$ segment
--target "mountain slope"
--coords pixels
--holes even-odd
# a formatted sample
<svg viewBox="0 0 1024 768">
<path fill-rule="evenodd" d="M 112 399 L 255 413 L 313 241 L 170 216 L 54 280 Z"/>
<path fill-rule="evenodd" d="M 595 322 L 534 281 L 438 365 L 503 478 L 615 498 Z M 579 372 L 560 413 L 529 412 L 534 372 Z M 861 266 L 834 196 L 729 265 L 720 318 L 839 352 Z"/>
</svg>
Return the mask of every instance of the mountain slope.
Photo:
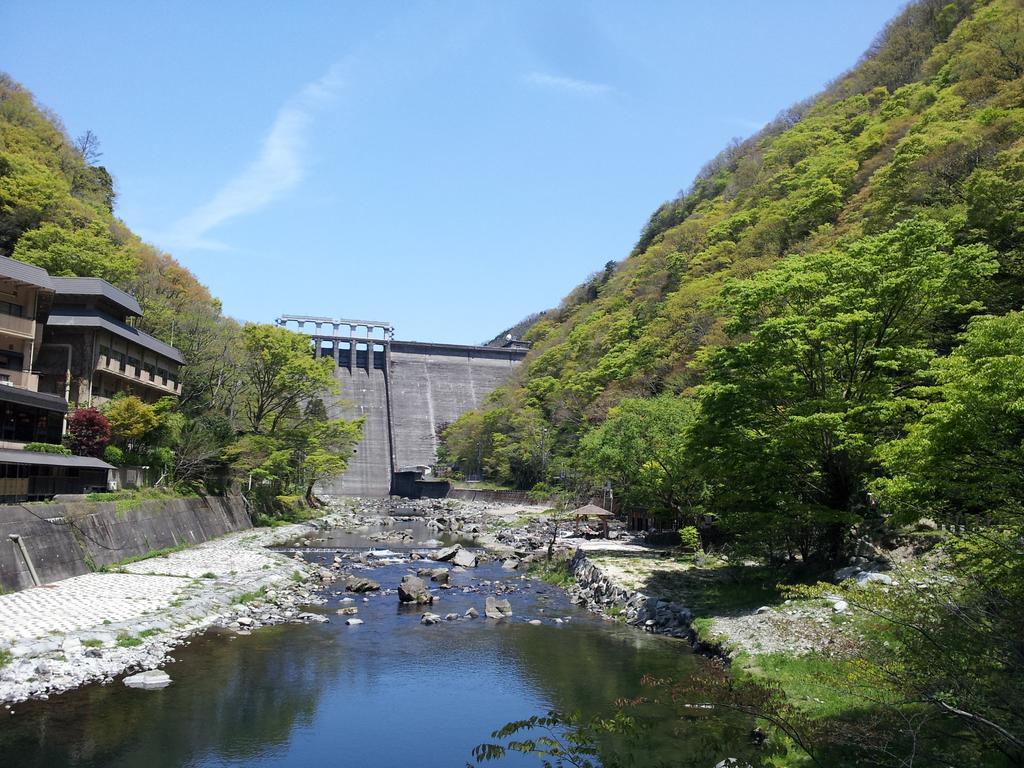
<svg viewBox="0 0 1024 768">
<path fill-rule="evenodd" d="M 560 467 L 560 457 L 570 456 L 578 443 L 622 398 L 684 392 L 703 380 L 698 356 L 729 342 L 720 290 L 731 280 L 749 277 L 792 255 L 816 252 L 887 230 L 918 214 L 944 223 L 956 243 L 984 243 L 997 250 L 1001 267 L 982 297 L 991 312 L 1020 307 L 1024 176 L 1024 11 L 1020 0 L 958 1 L 925 0 L 911 6 L 889 25 L 859 64 L 814 99 L 787 111 L 757 136 L 728 148 L 700 172 L 689 191 L 654 212 L 629 258 L 576 288 L 557 310 L 544 314 L 524 335 L 535 345 L 515 384 L 496 394 L 488 412 L 469 415 L 448 432 L 449 459 L 466 467 L 478 455 L 490 475 L 525 486 Z"/>
</svg>

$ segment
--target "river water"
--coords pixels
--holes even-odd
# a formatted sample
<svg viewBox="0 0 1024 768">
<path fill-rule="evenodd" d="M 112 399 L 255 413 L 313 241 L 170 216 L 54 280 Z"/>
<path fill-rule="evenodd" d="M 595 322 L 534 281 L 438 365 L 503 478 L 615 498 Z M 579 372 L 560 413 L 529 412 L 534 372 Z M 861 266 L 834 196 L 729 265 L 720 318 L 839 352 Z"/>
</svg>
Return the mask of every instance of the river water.
<svg viewBox="0 0 1024 768">
<path fill-rule="evenodd" d="M 607 622 L 572 605 L 560 590 L 490 563 L 456 574 L 436 605 L 418 609 L 400 608 L 396 594 L 355 596 L 363 625 L 350 627 L 335 613 L 343 596 L 326 592 L 328 604 L 311 609 L 331 616 L 330 624 L 268 626 L 243 637 L 230 632 L 208 633 L 173 653 L 176 661 L 166 667 L 174 683 L 156 692 L 95 685 L 45 701 L 23 703 L 0 726 L 0 766 L 157 768 L 243 766 L 401 766 L 457 768 L 472 761 L 471 749 L 507 722 L 556 709 L 590 714 L 609 713 L 617 700 L 642 694 L 642 676 L 679 677 L 692 674 L 706 661 L 692 654 L 684 643 Z M 655 709 L 644 712 L 654 730 L 632 746 L 636 765 L 712 766 L 724 757 L 743 752 L 747 724 L 720 720 L 675 721 Z M 422 611 L 463 614 L 471 605 L 483 614 L 484 600 L 498 581 L 507 585 L 515 616 L 510 620 L 467 619 L 426 626 L 418 622 Z M 410 568 L 428 563 L 393 563 L 359 572 L 393 589 Z M 362 535 L 338 533 L 315 545 L 319 549 L 365 547 L 371 545 Z M 493 766 L 539 766 L 536 756 L 513 755 Z M 307 559 L 329 563 L 334 553 L 307 552 Z M 430 536 L 417 526 L 418 540 Z M 395 552 L 410 549 L 387 544 Z"/>
</svg>

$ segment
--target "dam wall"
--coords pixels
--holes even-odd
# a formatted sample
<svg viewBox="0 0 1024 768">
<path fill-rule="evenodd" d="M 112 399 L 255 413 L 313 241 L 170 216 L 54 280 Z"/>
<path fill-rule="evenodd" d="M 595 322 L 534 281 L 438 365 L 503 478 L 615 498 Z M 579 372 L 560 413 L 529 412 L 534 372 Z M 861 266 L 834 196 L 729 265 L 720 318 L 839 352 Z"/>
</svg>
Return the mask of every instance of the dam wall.
<svg viewBox="0 0 1024 768">
<path fill-rule="evenodd" d="M 381 351 L 374 351 L 370 362 L 368 352 L 357 355 L 357 359 L 350 366 L 347 351 L 342 349 L 336 360 L 334 376 L 340 390 L 339 395 L 329 398 L 326 403 L 329 418 L 364 419 L 362 442 L 357 445 L 344 474 L 321 483 L 318 487 L 320 493 L 336 496 L 362 496 L 375 497 L 389 495 L 392 469 L 391 432 L 389 422 L 387 367 L 385 354 Z"/>
<path fill-rule="evenodd" d="M 315 355 L 334 360 L 334 376 L 341 392 L 325 401 L 330 418 L 364 418 L 363 438 L 351 457 L 345 474 L 318 484 L 317 493 L 338 496 L 386 496 L 393 491 L 393 474 L 402 468 L 434 465 L 437 461 L 438 431 L 468 411 L 480 407 L 494 389 L 509 380 L 528 351 L 528 345 L 511 341 L 504 347 L 439 344 L 392 339 L 393 326 L 385 322 L 336 319 L 285 314 L 276 323 L 310 336 Z"/>
<path fill-rule="evenodd" d="M 491 392 L 510 378 L 523 355 L 501 348 L 458 346 L 394 341 L 391 345 L 391 383 L 395 466 L 433 465 L 437 461 L 438 431 L 466 412 L 480 407 Z"/>
</svg>

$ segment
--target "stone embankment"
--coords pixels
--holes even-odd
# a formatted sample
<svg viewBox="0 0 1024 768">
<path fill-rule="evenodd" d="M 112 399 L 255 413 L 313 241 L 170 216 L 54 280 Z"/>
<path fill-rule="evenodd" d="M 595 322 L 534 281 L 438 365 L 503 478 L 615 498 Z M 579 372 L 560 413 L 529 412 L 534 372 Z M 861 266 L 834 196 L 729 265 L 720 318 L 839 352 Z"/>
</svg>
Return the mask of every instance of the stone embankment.
<svg viewBox="0 0 1024 768">
<path fill-rule="evenodd" d="M 591 610 L 613 618 L 621 618 L 628 624 L 653 633 L 694 640 L 694 634 L 691 628 L 692 614 L 688 608 L 673 601 L 631 590 L 619 585 L 587 558 L 586 552 L 579 548 L 570 561 L 569 566 L 576 581 L 567 590 L 575 602 Z"/>
<path fill-rule="evenodd" d="M 0 667 L 0 699 L 9 711 L 16 702 L 31 698 L 42 698 L 92 682 L 108 683 L 124 673 L 158 668 L 171 660 L 170 653 L 193 635 L 217 627 L 244 634 L 261 625 L 324 620 L 322 616 L 302 610 L 321 601 L 316 592 L 335 578 L 330 572 L 266 548 L 317 531 L 314 526 L 304 524 L 234 533 L 186 550 L 129 564 L 110 572 L 92 573 L 0 597 L 0 656 L 9 660 Z"/>
</svg>

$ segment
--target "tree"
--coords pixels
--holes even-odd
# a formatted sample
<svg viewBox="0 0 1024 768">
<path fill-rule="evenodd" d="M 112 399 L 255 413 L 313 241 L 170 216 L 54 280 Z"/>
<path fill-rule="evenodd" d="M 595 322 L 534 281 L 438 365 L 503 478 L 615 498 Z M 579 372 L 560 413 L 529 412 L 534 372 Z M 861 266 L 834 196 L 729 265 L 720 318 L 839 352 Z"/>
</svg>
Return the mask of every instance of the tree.
<svg viewBox="0 0 1024 768">
<path fill-rule="evenodd" d="M 109 422 L 106 417 L 94 407 L 75 410 L 67 419 L 67 434 L 65 438 L 65 444 L 77 456 L 101 457 L 106 446 L 111 440 L 111 430 Z"/>
<path fill-rule="evenodd" d="M 313 357 L 310 338 L 285 329 L 268 325 L 248 324 L 242 330 L 243 357 L 240 363 L 244 384 L 241 397 L 248 429 L 256 434 L 273 433 L 289 418 L 296 418 L 301 412 L 301 404 L 324 393 L 338 391 L 333 378 L 333 363 L 330 359 Z"/>
<path fill-rule="evenodd" d="M 697 420 L 698 405 L 694 400 L 667 395 L 651 399 L 626 399 L 613 408 L 602 425 L 585 436 L 580 445 L 579 458 L 595 481 L 611 480 L 620 500 L 628 507 L 649 512 L 661 518 L 681 518 L 691 525 L 696 525 L 703 510 L 709 485 L 700 467 L 696 464 L 691 447 L 692 432 Z"/>
<path fill-rule="evenodd" d="M 698 432 L 707 469 L 722 483 L 715 505 L 737 532 L 748 531 L 769 547 L 796 547 L 806 559 L 816 552 L 834 559 L 842 555 L 844 530 L 863 511 L 872 452 L 878 443 L 895 436 L 911 403 L 905 393 L 934 355 L 933 348 L 943 337 L 943 325 L 976 308 L 980 284 L 997 269 L 991 250 L 982 245 L 955 246 L 943 224 L 919 218 L 826 252 L 790 258 L 748 280 L 731 283 L 724 293 L 725 308 L 733 317 L 728 329 L 736 344 L 709 355 L 708 383 L 700 389 L 702 417 Z"/>
<path fill-rule="evenodd" d="M 903 521 L 913 521 L 925 515 L 944 519 L 969 515 L 975 523 L 1024 516 L 1024 478 L 1020 470 L 1024 463 L 1024 313 L 1013 312 L 1001 317 L 974 317 L 958 346 L 948 357 L 935 360 L 930 369 L 934 385 L 919 389 L 921 418 L 910 425 L 906 437 L 878 448 L 879 459 L 892 476 L 876 483 L 884 504 Z"/>
<path fill-rule="evenodd" d="M 156 429 L 161 421 L 153 407 L 145 403 L 138 397 L 134 395 L 119 395 L 112 400 L 103 408 L 103 413 L 109 422 L 113 439 L 122 441 L 129 449 L 133 449 L 144 438 Z"/>
</svg>

